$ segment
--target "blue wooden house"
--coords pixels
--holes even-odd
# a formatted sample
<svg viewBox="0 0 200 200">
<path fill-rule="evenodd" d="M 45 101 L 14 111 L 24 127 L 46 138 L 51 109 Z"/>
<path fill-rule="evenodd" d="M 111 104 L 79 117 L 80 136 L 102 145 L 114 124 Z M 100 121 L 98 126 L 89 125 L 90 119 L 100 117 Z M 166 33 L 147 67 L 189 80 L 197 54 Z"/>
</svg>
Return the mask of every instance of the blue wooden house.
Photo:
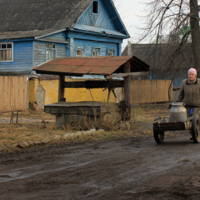
<svg viewBox="0 0 200 200">
<path fill-rule="evenodd" d="M 112 0 L 34 0 L 17 0 L 11 1 L 0 0 L 0 75 L 27 75 L 32 73 L 32 68 L 48 61 L 56 57 L 100 56 L 121 56 L 121 45 L 124 38 L 129 38 L 129 35 L 112 1 Z"/>
</svg>

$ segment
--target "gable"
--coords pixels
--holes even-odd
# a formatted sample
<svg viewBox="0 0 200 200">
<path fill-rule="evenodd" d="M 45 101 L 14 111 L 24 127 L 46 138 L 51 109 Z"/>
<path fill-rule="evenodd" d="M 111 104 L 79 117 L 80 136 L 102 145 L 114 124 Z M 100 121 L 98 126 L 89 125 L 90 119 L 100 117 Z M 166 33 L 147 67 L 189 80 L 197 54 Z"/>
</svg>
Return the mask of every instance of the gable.
<svg viewBox="0 0 200 200">
<path fill-rule="evenodd" d="M 98 2 L 98 13 L 93 13 L 93 2 L 89 7 L 84 13 L 78 21 L 77 24 L 79 24 L 93 26 L 104 28 L 105 28 L 113 30 L 117 30 L 116 29 L 109 14 L 106 9 L 102 1 L 103 0 L 95 0 L 95 2 Z"/>
<path fill-rule="evenodd" d="M 88 8 L 81 16 L 77 22 L 74 27 L 78 29 L 92 31 L 92 27 L 93 27 L 93 31 L 96 32 L 104 33 L 110 34 L 123 36 L 125 38 L 129 38 L 129 35 L 112 1 L 113 0 L 94 0 Z M 94 2 L 98 2 L 98 12 L 94 14 L 93 7 Z M 108 30 L 112 30 L 110 31 L 108 33 Z"/>
</svg>

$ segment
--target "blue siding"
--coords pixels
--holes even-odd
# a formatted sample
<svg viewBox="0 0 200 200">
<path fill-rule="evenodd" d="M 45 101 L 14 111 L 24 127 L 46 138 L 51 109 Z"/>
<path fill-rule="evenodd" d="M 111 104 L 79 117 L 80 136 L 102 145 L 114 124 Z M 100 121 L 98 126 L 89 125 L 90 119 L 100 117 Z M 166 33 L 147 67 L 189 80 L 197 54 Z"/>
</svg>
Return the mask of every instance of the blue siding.
<svg viewBox="0 0 200 200">
<path fill-rule="evenodd" d="M 94 1 L 98 1 L 99 7 L 98 5 L 99 9 L 98 14 L 94 14 L 93 11 L 93 4 L 87 9 L 78 21 L 77 23 L 80 24 L 88 25 L 93 26 L 101 27 L 109 29 L 116 30 L 116 29 L 103 3 L 102 4 L 102 0 L 96 0 Z"/>
<path fill-rule="evenodd" d="M 76 56 L 76 51 L 78 47 L 83 47 L 84 51 L 84 56 L 92 56 L 93 48 L 99 48 L 101 49 L 100 56 L 107 56 L 107 50 L 110 49 L 115 50 L 115 56 L 120 56 L 121 54 L 121 47 L 122 39 L 115 38 L 109 37 L 105 37 L 98 35 L 83 34 L 74 32 L 69 32 L 66 36 L 70 38 L 70 44 L 69 46 L 70 50 L 68 56 L 72 57 L 75 56 Z"/>
<path fill-rule="evenodd" d="M 43 63 L 46 62 L 46 43 L 44 42 L 34 41 L 34 66 L 38 66 Z"/>
<path fill-rule="evenodd" d="M 83 48 L 84 57 L 85 56 L 89 57 L 92 56 L 93 50 L 93 48 L 100 48 L 100 55 L 98 56 L 107 56 L 108 54 L 108 49 L 116 50 L 114 51 L 117 52 L 117 44 L 115 43 L 98 42 L 94 41 L 90 41 L 78 39 L 75 39 L 74 42 L 74 53 L 73 51 L 74 55 L 72 56 L 76 56 L 76 52 L 78 48 Z"/>
<path fill-rule="evenodd" d="M 56 45 L 56 49 L 57 53 L 56 51 L 57 55 L 55 56 L 60 57 L 67 57 L 67 49 L 66 44 L 58 44 Z"/>
<path fill-rule="evenodd" d="M 67 41 L 66 42 L 65 32 L 64 31 L 59 33 L 58 33 L 43 37 L 42 37 L 39 39 L 38 40 L 46 41 L 49 42 L 62 43 L 66 43 Z"/>
<path fill-rule="evenodd" d="M 13 73 L 13 74 L 17 73 L 22 75 L 30 73 L 33 65 L 32 53 L 33 55 L 33 42 L 31 41 L 28 42 L 15 42 L 13 43 L 14 47 L 13 52 L 14 57 L 14 61 L 12 62 L 0 62 L 0 74 L 8 74 Z"/>
<path fill-rule="evenodd" d="M 46 58 L 46 46 L 48 42 L 36 41 L 34 41 L 34 66 L 38 66 L 47 61 Z M 67 55 L 67 49 L 66 44 L 55 43 L 56 45 L 56 57 L 66 57 Z"/>
</svg>

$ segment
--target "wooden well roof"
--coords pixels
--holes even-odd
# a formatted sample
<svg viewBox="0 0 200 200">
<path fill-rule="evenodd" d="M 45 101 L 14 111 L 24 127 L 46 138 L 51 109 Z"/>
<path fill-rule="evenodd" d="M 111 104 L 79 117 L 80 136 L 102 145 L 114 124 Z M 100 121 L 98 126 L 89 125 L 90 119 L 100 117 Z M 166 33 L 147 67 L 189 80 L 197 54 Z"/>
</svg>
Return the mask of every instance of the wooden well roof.
<svg viewBox="0 0 200 200">
<path fill-rule="evenodd" d="M 136 57 L 134 56 L 114 56 L 110 57 L 106 56 L 108 57 L 82 57 L 80 58 L 74 57 L 56 58 L 38 67 L 34 67 L 33 70 L 37 72 L 39 74 L 51 74 L 58 75 L 63 74 L 73 76 L 78 76 L 86 74 L 87 75 L 110 75 L 114 73 L 123 73 L 124 71 L 124 64 L 125 64 L 130 61 L 131 68 L 131 72 L 134 72 L 149 71 L 151 67 Z"/>
</svg>

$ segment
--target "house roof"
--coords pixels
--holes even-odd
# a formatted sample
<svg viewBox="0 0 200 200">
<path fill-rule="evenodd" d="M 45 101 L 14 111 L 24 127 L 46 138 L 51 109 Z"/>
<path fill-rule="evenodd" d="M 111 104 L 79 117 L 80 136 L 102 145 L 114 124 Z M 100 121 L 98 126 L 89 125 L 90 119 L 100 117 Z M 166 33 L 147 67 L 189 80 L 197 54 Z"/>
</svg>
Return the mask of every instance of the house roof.
<svg viewBox="0 0 200 200">
<path fill-rule="evenodd" d="M 43 36 L 48 34 L 52 34 L 54 32 L 58 32 L 58 30 L 50 29 L 46 29 L 48 30 L 38 30 L 22 31 L 0 31 L 0 40 L 7 40 L 11 38 L 14 39 L 29 38 L 33 38 Z"/>
<path fill-rule="evenodd" d="M 94 0 L 0 0 L 0 40 L 28 38 L 32 38 L 45 35 L 45 34 L 68 28 L 73 28 L 76 23 L 83 13 L 91 4 Z M 122 32 L 121 36 L 125 37 L 129 37 L 128 33 L 121 20 L 113 4 L 112 0 L 103 0 L 105 4 L 111 12 L 108 14 L 115 15 L 113 23 L 115 23 L 115 26 L 119 26 L 118 29 Z M 94 29 L 94 32 L 99 30 Z M 114 34 L 110 32 L 107 34 Z M 109 5 L 112 4 L 112 6 Z"/>
<path fill-rule="evenodd" d="M 0 31 L 20 31 L 41 30 L 52 29 L 57 30 L 62 29 L 67 27 L 71 27 L 80 16 L 83 12 L 94 0 L 27 0 L 0 0 Z"/>
<path fill-rule="evenodd" d="M 150 70 L 150 67 L 145 63 L 134 56 L 114 56 L 108 57 L 84 57 L 78 58 L 76 57 L 56 58 L 38 67 L 33 68 L 33 70 L 37 72 L 39 74 L 52 74 L 56 75 L 63 74 L 72 76 L 89 75 L 109 75 L 113 73 L 122 73 L 124 72 L 124 68 L 123 66 L 126 62 L 130 61 L 131 65 L 131 72 L 148 71 Z"/>
<path fill-rule="evenodd" d="M 193 65 L 193 60 L 191 48 L 191 44 L 189 43 L 185 43 L 180 49 L 178 44 L 163 43 L 161 44 L 131 44 L 131 55 L 136 56 L 140 59 L 144 61 L 146 63 L 151 66 L 151 70 L 153 71 L 157 69 L 173 70 L 176 71 L 181 68 L 181 69 L 186 68 L 192 67 Z M 128 48 L 126 45 L 126 47 L 122 53 L 122 56 L 127 56 L 128 54 Z"/>
</svg>

